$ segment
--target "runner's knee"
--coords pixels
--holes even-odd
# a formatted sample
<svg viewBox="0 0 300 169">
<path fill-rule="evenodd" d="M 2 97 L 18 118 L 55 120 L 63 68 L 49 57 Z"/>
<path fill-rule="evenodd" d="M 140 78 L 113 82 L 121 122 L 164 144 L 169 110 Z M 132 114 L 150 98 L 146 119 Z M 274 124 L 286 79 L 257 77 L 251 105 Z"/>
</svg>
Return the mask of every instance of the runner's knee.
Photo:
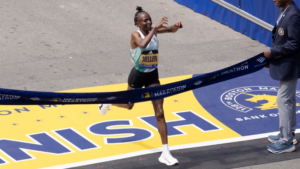
<svg viewBox="0 0 300 169">
<path fill-rule="evenodd" d="M 134 104 L 128 104 L 128 110 L 131 110 L 133 108 Z"/>
<path fill-rule="evenodd" d="M 159 111 L 158 109 L 155 113 L 155 116 L 157 120 L 163 120 L 164 118 L 164 112 L 161 108 Z"/>
</svg>

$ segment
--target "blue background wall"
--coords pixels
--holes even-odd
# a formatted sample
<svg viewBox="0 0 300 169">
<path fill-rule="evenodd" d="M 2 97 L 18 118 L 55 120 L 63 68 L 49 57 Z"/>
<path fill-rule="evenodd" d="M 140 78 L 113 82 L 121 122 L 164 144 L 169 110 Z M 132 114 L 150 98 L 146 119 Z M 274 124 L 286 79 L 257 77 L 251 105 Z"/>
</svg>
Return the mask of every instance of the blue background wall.
<svg viewBox="0 0 300 169">
<path fill-rule="evenodd" d="M 235 30 L 240 32 L 253 39 L 255 39 L 268 46 L 272 45 L 271 35 L 270 31 L 258 25 L 223 7 L 215 3 L 210 0 L 174 0 L 178 3 L 185 6 L 190 8 L 196 12 L 200 13 L 209 17 L 217 21 L 230 27 Z M 229 3 L 236 7 L 241 9 L 250 14 L 272 25 L 274 25 L 277 19 L 279 8 L 277 8 L 272 0 L 223 0 Z M 300 0 L 294 0 L 298 7 L 300 6 Z"/>
<path fill-rule="evenodd" d="M 240 8 L 240 0 L 223 0 L 225 1 L 239 8 Z"/>
</svg>

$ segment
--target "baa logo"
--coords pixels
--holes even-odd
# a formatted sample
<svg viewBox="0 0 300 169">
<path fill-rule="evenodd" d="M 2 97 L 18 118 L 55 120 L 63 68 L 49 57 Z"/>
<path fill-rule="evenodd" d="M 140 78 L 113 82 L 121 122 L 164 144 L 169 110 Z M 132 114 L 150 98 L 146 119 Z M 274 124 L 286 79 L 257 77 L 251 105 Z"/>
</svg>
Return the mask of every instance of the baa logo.
<svg viewBox="0 0 300 169">
<path fill-rule="evenodd" d="M 262 63 L 267 59 L 265 57 L 261 57 L 256 60 L 261 63 Z"/>
<path fill-rule="evenodd" d="M 262 86 L 251 86 L 249 87 L 241 87 L 229 90 L 223 93 L 220 98 L 222 103 L 226 106 L 232 109 L 243 113 L 247 113 L 256 110 L 264 111 L 268 110 L 272 111 L 272 110 L 277 112 L 278 105 L 277 104 L 277 95 L 278 87 Z M 296 91 L 297 103 L 296 102 L 297 109 L 299 109 L 300 103 L 299 99 L 300 97 L 300 91 Z"/>
</svg>

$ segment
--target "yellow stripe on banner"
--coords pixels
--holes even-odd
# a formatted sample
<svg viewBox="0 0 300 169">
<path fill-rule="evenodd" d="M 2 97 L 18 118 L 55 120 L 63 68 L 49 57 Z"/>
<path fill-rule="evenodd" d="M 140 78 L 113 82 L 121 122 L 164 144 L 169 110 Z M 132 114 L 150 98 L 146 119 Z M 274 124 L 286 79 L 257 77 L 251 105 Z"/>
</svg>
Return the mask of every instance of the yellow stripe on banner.
<svg viewBox="0 0 300 169">
<path fill-rule="evenodd" d="M 0 114 L 1 139 L 5 139 L 27 143 L 38 144 L 28 136 L 38 133 L 44 133 L 48 135 L 71 152 L 58 155 L 22 149 L 33 158 L 29 160 L 16 161 L 3 151 L 0 152 L 0 158 L 8 162 L 7 164 L 0 165 L 0 168 L 10 169 L 23 168 L 41 168 L 78 162 L 131 153 L 146 150 L 156 149 L 161 147 L 161 140 L 158 131 L 145 122 L 139 117 L 154 116 L 154 111 L 151 101 L 146 102 L 137 103 L 132 110 L 128 110 L 116 107 L 111 107 L 106 116 L 101 116 L 98 111 L 98 105 L 94 104 L 86 105 L 70 105 L 16 106 L 1 106 Z M 241 137 L 241 136 L 224 125 L 208 113 L 199 103 L 195 98 L 192 91 L 188 91 L 174 96 L 169 97 L 164 100 L 164 109 L 166 121 L 182 120 L 175 113 L 189 111 L 206 120 L 220 129 L 213 131 L 202 131 L 194 126 L 182 126 L 177 128 L 187 134 L 169 137 L 169 146 L 176 146 L 223 139 Z M 115 121 L 117 120 L 131 120 L 133 126 L 114 126 L 113 129 L 137 128 L 150 131 L 154 134 L 153 137 L 144 140 L 131 143 L 111 144 L 105 144 L 105 138 L 114 138 L 131 135 L 126 134 L 112 135 L 98 135 L 89 131 L 88 128 L 94 124 L 107 121 Z M 53 131 L 69 128 L 99 147 L 88 150 L 81 150 L 77 148 L 67 140 L 65 140 Z M 69 92 L 98 92 L 119 91 L 127 89 L 127 83 L 78 89 L 66 91 Z M 192 77 L 192 75 L 183 76 L 161 79 L 162 84 L 178 81 Z"/>
</svg>

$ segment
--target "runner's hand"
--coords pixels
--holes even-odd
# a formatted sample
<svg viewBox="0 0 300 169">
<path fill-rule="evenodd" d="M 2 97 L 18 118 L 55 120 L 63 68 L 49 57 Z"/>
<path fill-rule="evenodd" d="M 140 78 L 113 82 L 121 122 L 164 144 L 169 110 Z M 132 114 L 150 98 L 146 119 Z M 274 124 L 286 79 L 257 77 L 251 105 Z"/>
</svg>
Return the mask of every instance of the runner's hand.
<svg viewBox="0 0 300 169">
<path fill-rule="evenodd" d="M 158 29 L 162 27 L 164 24 L 168 24 L 168 17 L 164 16 L 161 20 L 161 21 L 154 27 Z"/>
<path fill-rule="evenodd" d="M 178 28 L 182 28 L 183 27 L 181 22 L 176 22 L 174 26 Z"/>
</svg>

